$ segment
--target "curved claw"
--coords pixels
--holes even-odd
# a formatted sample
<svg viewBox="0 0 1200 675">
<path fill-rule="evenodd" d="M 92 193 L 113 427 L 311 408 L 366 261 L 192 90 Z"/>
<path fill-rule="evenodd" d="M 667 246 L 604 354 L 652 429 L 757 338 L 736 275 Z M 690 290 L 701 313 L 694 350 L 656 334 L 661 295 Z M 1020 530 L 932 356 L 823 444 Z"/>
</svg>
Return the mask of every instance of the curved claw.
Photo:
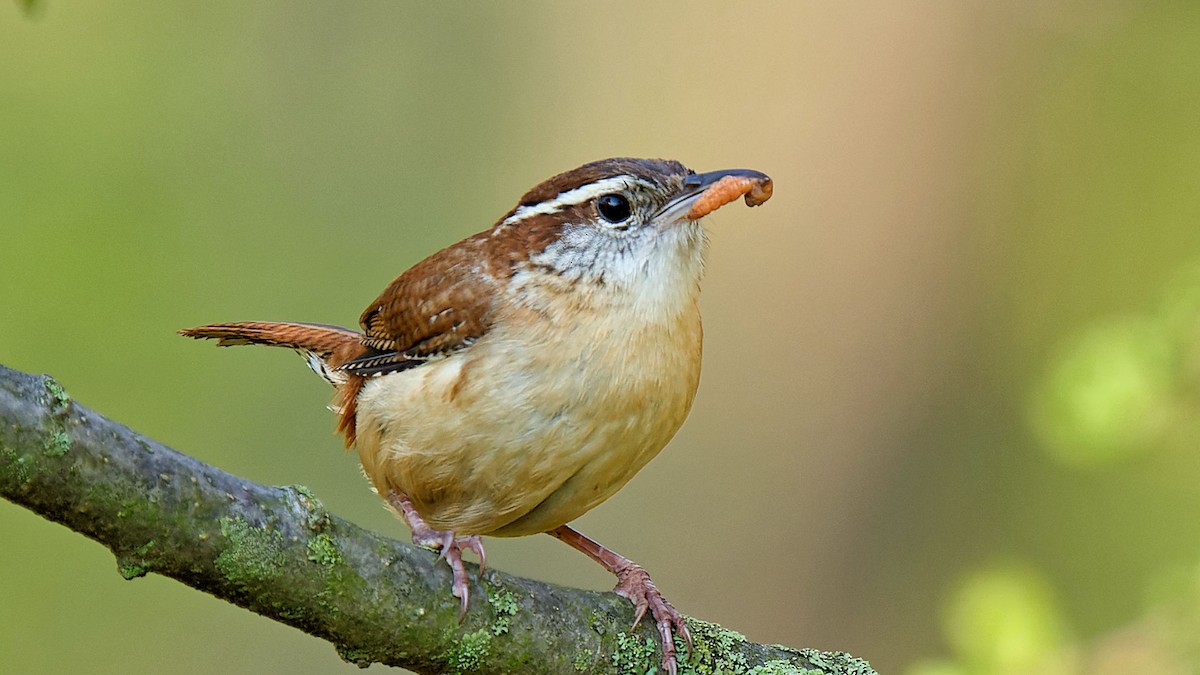
<svg viewBox="0 0 1200 675">
<path fill-rule="evenodd" d="M 454 532 L 434 530 L 419 516 L 408 497 L 392 492 L 387 499 L 408 524 L 412 532 L 412 540 L 414 544 L 439 551 L 438 561 L 445 560 L 451 569 L 452 575 L 452 595 L 460 600 L 459 622 L 464 621 L 469 605 L 469 583 L 461 553 L 464 549 L 473 551 L 480 557 L 480 574 L 485 570 L 486 556 L 480 535 L 457 537 Z"/>
<path fill-rule="evenodd" d="M 678 670 L 674 636 L 678 634 L 685 639 L 689 653 L 693 647 L 692 637 L 683 616 L 663 597 L 643 567 L 630 562 L 629 565 L 617 572 L 618 583 L 614 590 L 617 594 L 627 598 L 635 605 L 635 619 L 631 631 L 637 626 L 648 611 L 655 620 L 662 644 L 662 667 L 670 675 L 676 675 Z"/>
<path fill-rule="evenodd" d="M 487 570 L 486 561 L 486 556 L 480 535 L 472 535 L 458 539 L 459 546 L 467 550 L 473 551 L 479 557 L 479 572 L 481 575 Z"/>
<path fill-rule="evenodd" d="M 464 620 L 469 606 L 469 584 L 461 554 L 462 548 L 460 543 L 465 540 L 456 538 L 453 532 L 447 531 L 442 533 L 441 550 L 439 556 L 439 560 L 445 559 L 451 569 L 453 578 L 452 587 L 452 594 L 461 600 L 460 610 L 458 619 L 460 623 Z"/>
</svg>

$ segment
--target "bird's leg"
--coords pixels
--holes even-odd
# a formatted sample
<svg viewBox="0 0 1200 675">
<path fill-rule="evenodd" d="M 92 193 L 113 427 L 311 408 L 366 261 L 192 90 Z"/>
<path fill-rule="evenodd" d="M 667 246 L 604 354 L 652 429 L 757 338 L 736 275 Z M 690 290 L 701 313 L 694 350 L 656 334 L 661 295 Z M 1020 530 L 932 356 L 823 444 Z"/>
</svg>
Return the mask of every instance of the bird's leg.
<svg viewBox="0 0 1200 675">
<path fill-rule="evenodd" d="M 486 557 L 480 536 L 456 537 L 453 531 L 438 531 L 429 526 L 419 514 L 407 496 L 392 491 L 388 497 L 388 501 L 403 518 L 412 531 L 412 540 L 414 544 L 440 551 L 439 560 L 445 559 L 451 569 L 453 578 L 452 592 L 461 602 L 459 621 L 464 620 L 469 604 L 469 584 L 461 554 L 464 549 L 474 551 L 480 559 L 480 574 L 486 569 Z"/>
<path fill-rule="evenodd" d="M 676 651 L 673 636 L 677 634 L 684 638 L 690 651 L 692 647 L 692 638 L 683 616 L 663 597 L 644 568 L 573 529 L 567 524 L 546 533 L 555 537 L 587 555 L 617 577 L 618 581 L 614 591 L 632 602 L 635 609 L 635 618 L 631 630 L 636 627 L 645 614 L 649 610 L 657 625 L 662 644 L 662 667 L 671 675 L 677 675 Z"/>
</svg>

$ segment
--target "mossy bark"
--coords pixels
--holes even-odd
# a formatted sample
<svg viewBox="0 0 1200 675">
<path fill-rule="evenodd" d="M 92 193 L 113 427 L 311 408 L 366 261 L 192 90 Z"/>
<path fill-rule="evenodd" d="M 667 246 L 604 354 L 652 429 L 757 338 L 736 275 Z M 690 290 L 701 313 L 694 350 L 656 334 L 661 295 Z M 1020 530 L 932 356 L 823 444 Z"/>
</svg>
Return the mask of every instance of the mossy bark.
<svg viewBox="0 0 1200 675">
<path fill-rule="evenodd" d="M 362 665 L 377 662 L 429 673 L 466 672 L 491 673 L 653 672 L 660 662 L 652 624 L 647 621 L 628 634 L 633 608 L 617 595 L 559 587 L 490 570 L 481 575 L 472 567 L 472 597 L 478 599 L 460 624 L 458 601 L 450 595 L 450 573 L 433 552 L 371 533 L 332 514 L 304 487 L 267 487 L 233 476 L 168 448 L 75 403 L 52 378 L 0 368 L 0 496 L 102 543 L 115 554 L 119 573 L 129 580 L 153 571 L 331 642 L 345 659 Z M 846 655 L 755 644 L 712 624 L 690 621 L 696 644 L 680 671 L 704 673 L 873 673 L 866 663 Z"/>
</svg>

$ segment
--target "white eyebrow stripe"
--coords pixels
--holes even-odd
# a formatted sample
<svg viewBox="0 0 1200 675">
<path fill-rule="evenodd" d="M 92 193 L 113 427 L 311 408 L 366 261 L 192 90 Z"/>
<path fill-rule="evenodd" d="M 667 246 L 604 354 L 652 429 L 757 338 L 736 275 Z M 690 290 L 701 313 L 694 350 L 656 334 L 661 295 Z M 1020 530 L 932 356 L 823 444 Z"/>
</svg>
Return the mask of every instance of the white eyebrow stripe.
<svg viewBox="0 0 1200 675">
<path fill-rule="evenodd" d="M 583 203 L 601 195 L 622 190 L 637 179 L 630 175 L 621 175 L 604 179 L 570 190 L 561 193 L 554 198 L 531 206 L 527 205 L 519 207 L 515 212 L 501 223 L 502 226 L 514 224 L 532 216 L 556 213 L 567 207 Z"/>
</svg>

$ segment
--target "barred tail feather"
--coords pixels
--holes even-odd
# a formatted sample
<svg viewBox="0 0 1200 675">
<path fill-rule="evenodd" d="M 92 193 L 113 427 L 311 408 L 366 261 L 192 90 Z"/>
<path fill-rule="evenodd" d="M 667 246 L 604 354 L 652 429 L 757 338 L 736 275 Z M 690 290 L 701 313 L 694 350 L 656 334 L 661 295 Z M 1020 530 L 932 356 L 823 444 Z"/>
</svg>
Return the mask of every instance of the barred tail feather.
<svg viewBox="0 0 1200 675">
<path fill-rule="evenodd" d="M 345 435 L 347 447 L 353 444 L 355 437 L 356 399 L 364 378 L 338 369 L 342 364 L 361 355 L 364 350 L 361 340 L 364 336 L 357 331 L 330 325 L 289 322 L 234 322 L 206 325 L 179 331 L 180 335 L 200 339 L 218 339 L 217 346 L 230 346 L 252 344 L 292 348 L 302 355 L 311 369 L 339 390 L 334 412 L 339 414 L 338 432 Z"/>
</svg>

